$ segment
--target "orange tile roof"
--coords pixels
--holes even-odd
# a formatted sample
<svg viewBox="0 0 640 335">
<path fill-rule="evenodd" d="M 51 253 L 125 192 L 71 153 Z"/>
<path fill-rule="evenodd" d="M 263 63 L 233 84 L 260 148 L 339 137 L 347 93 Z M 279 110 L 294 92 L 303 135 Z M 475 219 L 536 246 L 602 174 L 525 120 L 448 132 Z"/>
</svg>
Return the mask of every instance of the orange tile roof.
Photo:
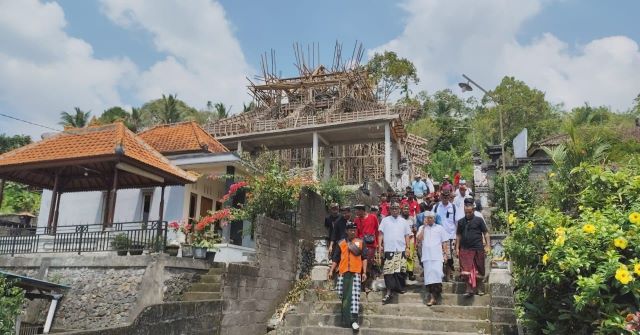
<svg viewBox="0 0 640 335">
<path fill-rule="evenodd" d="M 195 152 L 203 152 L 203 151 L 215 153 L 227 152 L 230 151 L 203 129 L 195 121 L 189 121 L 180 123 L 160 125 L 139 133 L 139 136 L 146 142 L 160 152 L 164 154 Z"/>
<path fill-rule="evenodd" d="M 133 133 L 121 121 L 108 125 L 69 129 L 48 138 L 0 155 L 0 169 L 12 166 L 18 166 L 26 168 L 32 164 L 43 164 L 69 161 L 70 162 L 87 159 L 103 159 L 107 161 L 112 156 L 114 160 L 119 156 L 120 147 L 123 151 L 122 157 L 129 160 L 147 167 L 148 171 L 160 171 L 167 175 L 186 181 L 195 181 L 195 177 L 172 164 L 169 160 Z"/>
</svg>

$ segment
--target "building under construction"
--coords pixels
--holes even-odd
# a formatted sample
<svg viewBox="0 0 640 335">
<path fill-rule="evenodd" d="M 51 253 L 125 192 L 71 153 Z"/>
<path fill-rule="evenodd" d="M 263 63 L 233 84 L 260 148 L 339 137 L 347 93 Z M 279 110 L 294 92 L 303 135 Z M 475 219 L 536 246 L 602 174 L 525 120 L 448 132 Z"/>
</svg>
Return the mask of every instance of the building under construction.
<svg viewBox="0 0 640 335">
<path fill-rule="evenodd" d="M 264 148 L 278 152 L 291 168 L 312 168 L 316 178 L 336 178 L 347 184 L 359 184 L 367 180 L 386 180 L 394 186 L 396 179 L 404 170 L 417 171 L 428 162 L 428 152 L 425 148 L 426 140 L 406 133 L 405 123 L 415 117 L 416 110 L 412 108 L 388 106 L 377 100 L 375 94 L 375 84 L 371 81 L 366 68 L 360 64 L 365 49 L 357 43 L 349 59 L 343 61 L 341 44 L 336 44 L 331 68 L 315 62 L 319 57 L 315 44 L 305 54 L 297 43 L 294 49 L 299 76 L 286 79 L 276 75 L 277 71 L 274 53 L 262 56 L 262 74 L 249 84 L 248 89 L 254 100 L 254 106 L 251 110 L 210 123 L 206 129 L 228 148 L 240 152 L 255 152 Z"/>
</svg>

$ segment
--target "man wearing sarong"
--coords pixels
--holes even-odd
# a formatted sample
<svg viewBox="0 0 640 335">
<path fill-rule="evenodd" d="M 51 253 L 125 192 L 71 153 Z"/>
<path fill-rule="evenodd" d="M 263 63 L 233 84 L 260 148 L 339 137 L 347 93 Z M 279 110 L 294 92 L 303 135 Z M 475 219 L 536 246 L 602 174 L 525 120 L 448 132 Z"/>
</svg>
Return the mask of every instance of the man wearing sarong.
<svg viewBox="0 0 640 335">
<path fill-rule="evenodd" d="M 339 241 L 333 255 L 331 268 L 329 270 L 328 277 L 330 281 L 336 268 L 337 268 L 339 273 L 337 281 L 336 289 L 342 302 L 341 306 L 342 320 L 345 326 L 357 331 L 359 327 L 358 321 L 360 304 L 361 283 L 366 280 L 366 270 L 367 264 L 365 243 L 360 239 L 356 238 L 356 225 L 352 222 L 348 222 L 346 226 L 347 232 L 347 237 Z"/>
<path fill-rule="evenodd" d="M 435 224 L 435 215 L 431 212 L 425 212 L 425 216 L 424 225 L 420 227 L 417 236 L 418 245 L 422 251 L 422 261 L 424 273 L 424 281 L 427 295 L 425 299 L 427 306 L 431 306 L 437 304 L 442 291 L 442 279 L 444 275 L 443 268 L 443 264 L 447 259 L 448 239 L 448 235 L 442 226 Z"/>
<path fill-rule="evenodd" d="M 484 295 L 484 290 L 478 288 L 480 287 L 485 275 L 485 252 L 489 254 L 490 248 L 490 237 L 486 226 L 484 220 L 474 215 L 474 206 L 473 201 L 465 203 L 464 211 L 466 215 L 458 221 L 456 235 L 456 247 L 459 257 L 461 270 L 460 275 L 466 279 L 467 285 L 465 296 L 470 297 L 475 294 Z"/>
<path fill-rule="evenodd" d="M 380 224 L 379 231 L 379 252 L 384 253 L 384 262 L 383 271 L 386 289 L 386 294 L 382 301 L 385 304 L 391 301 L 392 292 L 400 293 L 404 292 L 406 280 L 405 276 L 406 268 L 406 260 L 405 255 L 409 254 L 409 238 L 411 233 L 408 221 L 403 218 L 400 214 L 400 207 L 398 203 L 393 203 L 390 207 L 390 216 L 385 217 Z"/>
<path fill-rule="evenodd" d="M 364 281 L 362 285 L 367 292 L 371 289 L 372 281 L 378 275 L 375 271 L 375 254 L 377 250 L 378 242 L 378 237 L 379 223 L 376 215 L 366 213 L 366 206 L 362 204 L 354 206 L 356 216 L 354 222 L 357 228 L 357 232 L 356 236 L 363 241 L 367 250 L 367 266 L 366 273 L 369 281 Z"/>
</svg>

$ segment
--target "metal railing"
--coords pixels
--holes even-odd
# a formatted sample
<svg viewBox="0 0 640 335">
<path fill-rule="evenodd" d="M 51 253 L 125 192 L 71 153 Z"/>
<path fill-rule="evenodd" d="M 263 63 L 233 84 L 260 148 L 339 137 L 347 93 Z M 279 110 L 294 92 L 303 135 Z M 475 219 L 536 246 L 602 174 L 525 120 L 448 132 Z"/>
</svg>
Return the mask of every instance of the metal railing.
<svg viewBox="0 0 640 335">
<path fill-rule="evenodd" d="M 58 226 L 55 232 L 45 228 L 19 228 L 9 229 L 9 236 L 0 236 L 0 254 L 10 254 L 49 253 L 76 252 L 80 254 L 84 252 L 98 252 L 123 250 L 131 250 L 142 251 L 147 250 L 160 251 L 165 249 L 167 237 L 167 221 L 150 221 L 148 222 L 132 222 L 114 223 L 109 227 L 99 224 L 92 225 Z M 128 248 L 116 247 L 113 242 L 118 234 L 120 239 Z"/>
</svg>

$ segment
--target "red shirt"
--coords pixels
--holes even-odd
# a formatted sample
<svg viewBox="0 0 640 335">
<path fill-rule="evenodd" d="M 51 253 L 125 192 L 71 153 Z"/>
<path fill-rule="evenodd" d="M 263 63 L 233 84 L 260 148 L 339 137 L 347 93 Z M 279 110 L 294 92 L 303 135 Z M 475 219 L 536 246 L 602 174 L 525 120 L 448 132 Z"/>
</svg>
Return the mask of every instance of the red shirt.
<svg viewBox="0 0 640 335">
<path fill-rule="evenodd" d="M 409 215 L 412 216 L 416 216 L 419 211 L 419 203 L 415 200 L 403 199 L 400 204 L 403 208 L 405 204 L 406 205 L 409 207 Z"/>
<path fill-rule="evenodd" d="M 385 201 L 383 202 L 381 202 L 379 206 L 380 214 L 383 217 L 385 217 L 389 215 L 389 203 Z"/>
<path fill-rule="evenodd" d="M 364 218 L 357 217 L 353 220 L 357 227 L 357 237 L 363 239 L 365 235 L 374 235 L 375 239 L 373 245 L 369 244 L 368 246 L 373 247 L 378 247 L 378 233 L 379 223 L 376 215 L 370 214 L 366 214 Z"/>
</svg>

